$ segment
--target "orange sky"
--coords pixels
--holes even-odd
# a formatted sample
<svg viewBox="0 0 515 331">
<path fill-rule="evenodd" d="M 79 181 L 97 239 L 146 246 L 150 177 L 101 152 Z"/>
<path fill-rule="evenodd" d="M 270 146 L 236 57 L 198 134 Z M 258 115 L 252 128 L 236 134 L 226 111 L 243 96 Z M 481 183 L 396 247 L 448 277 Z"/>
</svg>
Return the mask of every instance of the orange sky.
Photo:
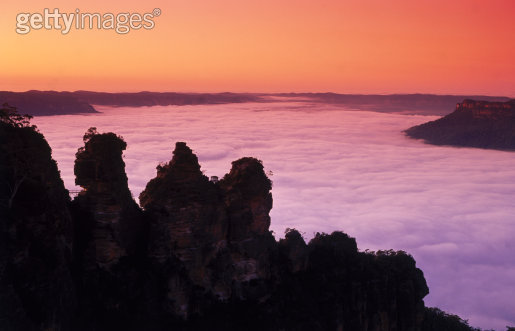
<svg viewBox="0 0 515 331">
<path fill-rule="evenodd" d="M 118 1 L 93 0 L 86 3 L 75 0 L 21 1 L 4 0 L 0 5 L 0 39 L 2 47 L 0 54 L 0 90 L 26 90 L 31 89 L 127 91 L 231 91 L 240 92 L 329 91 L 345 93 L 411 93 L 416 92 L 503 95 L 515 97 L 515 1 L 367 0 L 282 0 L 246 1 L 242 0 Z M 22 12 L 42 12 L 45 7 L 67 13 L 74 11 L 108 13 L 130 12 L 145 13 L 159 7 L 163 14 L 155 19 L 156 27 L 152 30 L 135 30 L 125 35 L 120 35 L 111 30 L 72 30 L 66 36 L 55 30 L 34 30 L 24 36 L 16 33 L 16 14 Z"/>
</svg>

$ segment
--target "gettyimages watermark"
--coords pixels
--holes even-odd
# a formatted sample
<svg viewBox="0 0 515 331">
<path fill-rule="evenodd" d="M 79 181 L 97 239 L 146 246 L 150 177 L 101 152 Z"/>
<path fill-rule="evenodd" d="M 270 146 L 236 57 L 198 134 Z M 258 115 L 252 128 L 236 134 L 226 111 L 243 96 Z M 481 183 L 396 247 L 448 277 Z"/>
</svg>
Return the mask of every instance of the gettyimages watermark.
<svg viewBox="0 0 515 331">
<path fill-rule="evenodd" d="M 155 18 L 161 15 L 161 10 L 157 7 L 150 12 L 144 13 L 129 13 L 125 12 L 116 14 L 110 13 L 83 13 L 78 9 L 70 13 L 61 13 L 58 8 L 51 11 L 46 7 L 42 13 L 18 13 L 16 17 L 16 32 L 19 34 L 27 34 L 33 30 L 38 30 L 42 29 L 51 30 L 58 30 L 65 35 L 69 33 L 72 29 L 81 30 L 85 29 L 112 30 L 119 34 L 126 34 L 133 30 L 145 29 L 149 30 L 155 27 L 154 17 Z"/>
</svg>

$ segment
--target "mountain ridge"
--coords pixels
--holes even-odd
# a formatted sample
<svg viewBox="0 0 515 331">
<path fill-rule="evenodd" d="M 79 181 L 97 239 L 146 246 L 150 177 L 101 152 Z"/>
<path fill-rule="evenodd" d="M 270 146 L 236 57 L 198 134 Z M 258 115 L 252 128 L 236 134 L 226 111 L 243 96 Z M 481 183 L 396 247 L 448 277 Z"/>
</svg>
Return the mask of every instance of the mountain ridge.
<svg viewBox="0 0 515 331">
<path fill-rule="evenodd" d="M 93 106 L 130 107 L 181 105 L 199 105 L 256 102 L 302 101 L 342 105 L 354 110 L 364 110 L 380 112 L 425 115 L 445 115 L 458 102 L 464 99 L 483 99 L 489 101 L 508 101 L 508 97 L 482 96 L 419 94 L 389 94 L 385 95 L 373 94 L 304 93 L 233 93 L 229 92 L 217 93 L 152 92 L 106 92 L 76 91 L 72 92 L 42 91 L 31 90 L 24 92 L 16 92 L 0 91 L 0 104 L 7 103 L 18 108 L 20 113 L 26 113 L 33 116 L 44 116 L 89 113 L 99 112 Z"/>
</svg>

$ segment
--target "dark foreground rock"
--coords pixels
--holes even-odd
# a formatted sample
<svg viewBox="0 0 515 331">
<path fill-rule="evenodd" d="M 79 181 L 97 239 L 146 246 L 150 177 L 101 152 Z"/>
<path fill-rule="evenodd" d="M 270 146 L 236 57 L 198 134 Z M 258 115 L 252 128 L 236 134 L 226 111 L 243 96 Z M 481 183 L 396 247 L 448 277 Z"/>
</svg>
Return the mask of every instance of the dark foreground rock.
<svg viewBox="0 0 515 331">
<path fill-rule="evenodd" d="M 51 158 L 51 149 L 41 134 L 28 126 L 17 126 L 17 122 L 10 123 L 2 116 L 0 122 L 0 330 L 32 330 L 71 329 L 77 303 L 71 270 L 73 237 L 72 233 L 73 221 L 68 208 L 70 199 L 59 175 L 56 162 Z"/>
</svg>

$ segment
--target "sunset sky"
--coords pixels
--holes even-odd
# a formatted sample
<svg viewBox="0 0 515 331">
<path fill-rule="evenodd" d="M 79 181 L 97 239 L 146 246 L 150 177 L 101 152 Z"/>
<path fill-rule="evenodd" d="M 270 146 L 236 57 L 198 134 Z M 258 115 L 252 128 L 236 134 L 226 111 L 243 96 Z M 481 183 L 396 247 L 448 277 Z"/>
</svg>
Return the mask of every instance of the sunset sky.
<svg viewBox="0 0 515 331">
<path fill-rule="evenodd" d="M 330 91 L 344 93 L 400 93 L 477 94 L 515 96 L 515 1 L 480 1 L 346 0 L 276 0 L 244 1 L 240 0 L 136 1 L 41 1 L 37 0 L 19 1 L 6 0 L 0 4 L 0 33 L 2 45 L 0 56 L 0 90 L 22 91 L 31 89 L 119 91 L 178 91 L 211 92 L 223 91 L 246 92 Z M 154 18 L 155 28 L 151 30 L 134 30 L 122 36 L 111 30 L 71 30 L 66 36 L 57 30 L 33 30 L 24 36 L 16 33 L 16 15 L 21 12 L 42 13 L 45 8 L 58 8 L 61 13 L 72 13 L 78 8 L 83 13 L 146 13 L 160 7 L 162 14 Z"/>
</svg>

